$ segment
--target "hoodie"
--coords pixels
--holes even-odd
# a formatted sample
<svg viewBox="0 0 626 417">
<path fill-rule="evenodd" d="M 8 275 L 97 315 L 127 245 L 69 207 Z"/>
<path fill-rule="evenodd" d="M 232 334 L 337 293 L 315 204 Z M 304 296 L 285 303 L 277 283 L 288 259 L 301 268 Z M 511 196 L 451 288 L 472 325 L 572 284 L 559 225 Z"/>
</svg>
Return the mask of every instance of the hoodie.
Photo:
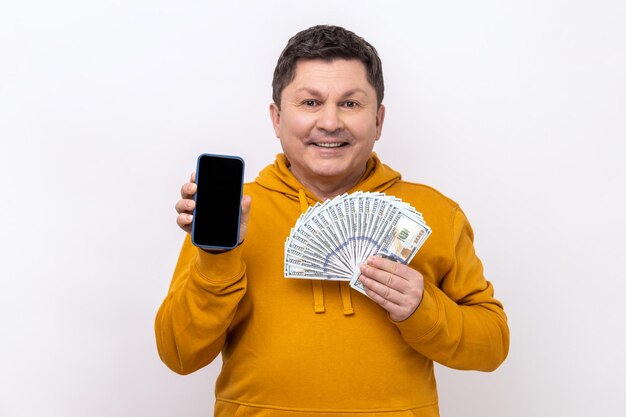
<svg viewBox="0 0 626 417">
<path fill-rule="evenodd" d="M 290 173 L 288 160 L 280 153 L 273 165 L 264 168 L 254 182 L 245 185 L 243 192 L 253 197 L 246 242 L 231 251 L 213 255 L 194 247 L 186 236 L 168 293 L 157 314 L 155 328 L 158 349 L 162 361 L 176 373 L 188 374 L 207 365 L 221 352 L 223 365 L 216 382 L 215 416 L 286 416 L 295 414 L 317 416 L 439 416 L 433 360 L 451 368 L 490 371 L 499 366 L 508 353 L 509 331 L 501 303 L 493 297 L 493 288 L 483 275 L 482 265 L 474 251 L 472 229 L 458 205 L 430 187 L 403 181 L 398 173 L 372 155 L 358 184 L 351 191 L 378 191 L 401 198 L 422 213 L 433 232 L 409 265 L 424 275 L 425 289 L 422 301 L 414 313 L 402 322 L 393 322 L 381 307 L 343 282 L 285 279 L 283 275 L 284 243 L 298 216 L 319 200 Z"/>
</svg>

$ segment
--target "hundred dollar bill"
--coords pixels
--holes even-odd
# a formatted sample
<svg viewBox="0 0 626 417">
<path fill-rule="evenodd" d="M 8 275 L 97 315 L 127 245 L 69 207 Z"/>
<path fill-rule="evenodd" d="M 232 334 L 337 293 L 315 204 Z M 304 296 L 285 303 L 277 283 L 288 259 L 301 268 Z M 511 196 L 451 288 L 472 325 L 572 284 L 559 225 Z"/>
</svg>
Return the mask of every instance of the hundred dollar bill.
<svg viewBox="0 0 626 417">
<path fill-rule="evenodd" d="M 285 264 L 284 269 L 285 277 L 292 278 L 316 279 L 325 280 L 343 280 L 347 281 L 350 278 L 345 276 L 336 274 L 329 271 L 317 270 L 306 267 L 301 265 Z"/>
<path fill-rule="evenodd" d="M 377 254 L 407 264 L 419 249 L 430 233 L 430 229 L 425 223 L 422 215 L 410 205 L 396 197 L 374 192 L 356 192 L 351 194 L 344 194 L 308 208 L 297 220 L 285 242 L 284 273 L 286 277 L 293 278 L 337 280 L 350 280 L 352 287 L 363 292 L 358 281 L 359 268 L 368 256 Z"/>
<path fill-rule="evenodd" d="M 430 235 L 431 229 L 418 220 L 420 219 L 408 213 L 400 213 L 389 230 L 387 235 L 384 237 L 380 248 L 369 255 L 377 255 L 385 257 L 404 264 L 408 264 L 413 258 L 428 236 Z M 353 272 L 350 282 L 350 286 L 365 295 L 365 291 L 359 279 L 360 275 L 360 271 L 357 267 Z"/>
</svg>

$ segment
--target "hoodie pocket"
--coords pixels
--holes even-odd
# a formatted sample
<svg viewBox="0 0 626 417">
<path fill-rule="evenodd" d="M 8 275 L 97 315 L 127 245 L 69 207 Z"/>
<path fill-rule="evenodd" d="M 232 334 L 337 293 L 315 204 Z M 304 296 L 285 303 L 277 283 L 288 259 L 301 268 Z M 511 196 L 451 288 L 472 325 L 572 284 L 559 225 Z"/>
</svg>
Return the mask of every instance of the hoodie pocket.
<svg viewBox="0 0 626 417">
<path fill-rule="evenodd" d="M 225 401 L 217 400 L 215 403 L 214 416 L 225 417 L 242 417 L 246 415 L 245 409 L 246 407 L 236 403 Z"/>
<path fill-rule="evenodd" d="M 242 405 L 238 405 L 235 412 L 234 417 L 244 417 L 247 415 L 246 408 L 248 408 Z M 216 414 L 217 416 L 221 416 L 221 414 Z"/>
<path fill-rule="evenodd" d="M 215 416 L 220 417 L 358 417 L 439 417 L 439 412 L 437 404 L 408 410 L 396 411 L 386 411 L 372 412 L 362 411 L 358 412 L 326 411 L 316 411 L 294 410 L 276 409 L 261 407 L 249 406 L 218 400 L 215 405 Z"/>
</svg>

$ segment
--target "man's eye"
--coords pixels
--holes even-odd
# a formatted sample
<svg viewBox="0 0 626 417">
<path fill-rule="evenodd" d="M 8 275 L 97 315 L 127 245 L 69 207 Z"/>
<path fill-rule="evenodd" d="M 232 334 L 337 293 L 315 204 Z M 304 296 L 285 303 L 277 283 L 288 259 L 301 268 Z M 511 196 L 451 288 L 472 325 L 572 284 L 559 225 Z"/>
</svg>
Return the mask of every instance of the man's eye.
<svg viewBox="0 0 626 417">
<path fill-rule="evenodd" d="M 308 107 L 312 107 L 316 105 L 317 104 L 315 100 L 305 100 L 304 99 L 303 104 Z"/>
<path fill-rule="evenodd" d="M 352 108 L 359 106 L 357 105 L 359 104 L 354 101 L 346 101 L 344 104 L 345 107 Z"/>
</svg>

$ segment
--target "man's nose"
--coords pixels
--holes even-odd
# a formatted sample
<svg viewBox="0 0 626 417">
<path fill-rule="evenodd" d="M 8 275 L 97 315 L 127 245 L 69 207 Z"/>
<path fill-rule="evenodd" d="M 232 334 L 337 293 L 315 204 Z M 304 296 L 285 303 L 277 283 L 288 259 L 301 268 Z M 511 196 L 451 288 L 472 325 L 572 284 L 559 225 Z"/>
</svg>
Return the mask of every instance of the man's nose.
<svg viewBox="0 0 626 417">
<path fill-rule="evenodd" d="M 328 132 L 333 132 L 339 130 L 343 128 L 343 123 L 339 107 L 333 104 L 326 104 L 323 108 L 319 115 L 317 123 L 317 127 Z"/>
</svg>

